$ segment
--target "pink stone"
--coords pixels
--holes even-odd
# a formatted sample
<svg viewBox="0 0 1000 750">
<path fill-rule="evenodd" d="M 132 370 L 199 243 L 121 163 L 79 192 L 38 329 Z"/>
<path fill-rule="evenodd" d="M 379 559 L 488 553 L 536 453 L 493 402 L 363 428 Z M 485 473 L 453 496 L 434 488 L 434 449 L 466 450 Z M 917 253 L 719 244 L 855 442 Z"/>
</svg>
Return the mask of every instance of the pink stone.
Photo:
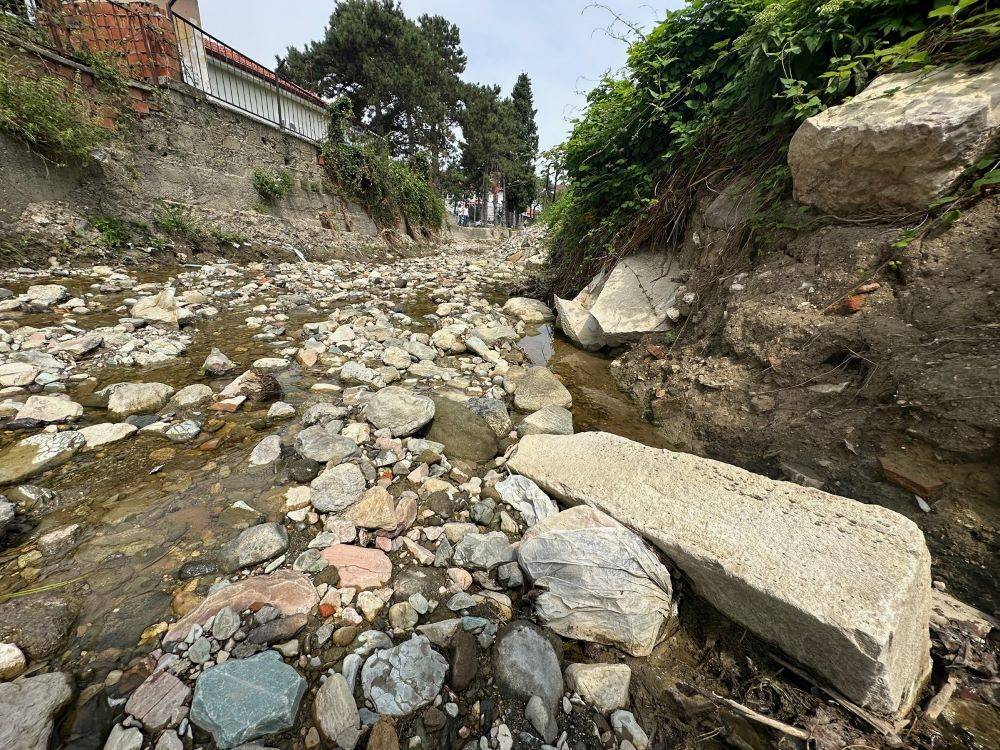
<svg viewBox="0 0 1000 750">
<path fill-rule="evenodd" d="M 223 608 L 228 606 L 238 613 L 246 609 L 255 602 L 269 603 L 276 607 L 286 616 L 309 613 L 318 603 L 319 599 L 311 580 L 304 574 L 287 570 L 279 570 L 269 575 L 251 577 L 237 582 L 209 596 L 191 612 L 174 624 L 164 637 L 164 642 L 180 640 L 186 637 L 194 624 L 203 625 Z"/>
<path fill-rule="evenodd" d="M 318 352 L 312 349 L 302 348 L 296 354 L 296 358 L 303 367 L 308 368 L 315 366 L 318 360 Z"/>
<path fill-rule="evenodd" d="M 191 692 L 190 688 L 169 672 L 162 671 L 152 675 L 133 692 L 125 706 L 126 712 L 140 721 L 149 732 L 157 732 L 169 726 L 176 726 L 187 714 L 186 702 Z"/>
<path fill-rule="evenodd" d="M 473 580 L 471 574 L 467 571 L 461 568 L 449 568 L 447 572 L 450 579 L 464 591 L 468 589 L 472 584 Z"/>
<path fill-rule="evenodd" d="M 425 462 L 410 472 L 407 477 L 410 482 L 416 485 L 421 484 L 429 475 L 429 467 Z"/>
<path fill-rule="evenodd" d="M 340 578 L 340 586 L 345 587 L 353 587 L 364 589 L 380 587 L 390 580 L 392 572 L 392 564 L 386 554 L 380 550 L 342 544 L 337 544 L 322 550 L 322 557 L 337 568 Z"/>
<path fill-rule="evenodd" d="M 400 533 L 412 526 L 415 521 L 418 508 L 415 499 L 409 497 L 400 500 L 397 504 L 395 510 L 397 522 L 397 533 Z"/>
<path fill-rule="evenodd" d="M 389 553 L 392 549 L 392 539 L 384 536 L 376 537 L 375 543 L 378 548 L 384 552 Z"/>
</svg>

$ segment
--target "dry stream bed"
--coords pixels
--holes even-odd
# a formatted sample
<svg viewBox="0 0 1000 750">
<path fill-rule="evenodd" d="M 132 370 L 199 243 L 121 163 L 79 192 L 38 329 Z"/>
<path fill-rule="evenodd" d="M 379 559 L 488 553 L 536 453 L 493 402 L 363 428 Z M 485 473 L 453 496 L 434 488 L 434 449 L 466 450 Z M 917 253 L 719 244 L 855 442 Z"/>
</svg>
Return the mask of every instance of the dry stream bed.
<svg viewBox="0 0 1000 750">
<path fill-rule="evenodd" d="M 388 263 L 214 265 L 165 271 L 126 268 L 7 272 L 0 279 L 5 289 L 3 376 L 1 453 L 28 436 L 116 423 L 99 391 L 116 383 L 165 383 L 174 393 L 200 383 L 213 391 L 181 403 L 168 399 L 127 416 L 140 430 L 117 442 L 78 450 L 63 464 L 19 479 L 3 489 L 15 512 L 0 540 L 0 640 L 22 644 L 29 677 L 56 670 L 72 674 L 73 696 L 54 707 L 56 745 L 83 748 L 111 747 L 212 747 L 204 722 L 190 722 L 185 694 L 181 720 L 123 719 L 125 701 L 172 652 L 162 640 L 169 624 L 193 611 L 219 582 L 292 569 L 313 577 L 323 603 L 276 645 L 309 685 L 291 720 L 259 743 L 275 747 L 358 746 L 461 747 L 480 738 L 491 747 L 645 748 L 644 741 L 658 747 L 803 747 L 801 739 L 719 706 L 715 692 L 808 731 L 821 747 L 929 746 L 986 748 L 998 740 L 995 653 L 978 654 L 960 631 L 934 644 L 946 661 L 964 647 L 967 668 L 986 681 L 960 690 L 939 722 L 907 722 L 904 735 L 887 739 L 781 665 L 767 645 L 685 592 L 681 576 L 674 579 L 680 617 L 650 656 L 632 657 L 607 645 L 556 638 L 557 675 L 564 663 L 627 664 L 632 669 L 629 707 L 646 734 L 635 734 L 626 720 L 578 698 L 564 699 L 561 677 L 551 715 L 559 730 L 549 738 L 525 713 L 526 695 L 511 694 L 509 668 L 490 657 L 506 621 L 532 617 L 534 596 L 528 585 L 499 581 L 487 567 L 432 564 L 442 525 L 470 522 L 518 541 L 527 524 L 494 489 L 525 411 L 486 437 L 458 417 L 426 437 L 447 444 L 450 461 L 423 443 L 416 454 L 401 436 L 374 436 L 357 408 L 392 380 L 421 395 L 512 400 L 507 381 L 538 365 L 555 373 L 571 394 L 573 429 L 614 433 L 659 448 L 679 445 L 644 422 L 640 409 L 614 386 L 607 358 L 577 350 L 554 332 L 551 321 L 524 322 L 502 312 L 504 287 L 525 270 L 504 260 L 506 248 L 482 245 Z M 403 644 L 417 626 L 463 617 L 463 641 L 439 648 L 451 670 L 448 686 L 389 726 L 362 712 L 360 741 L 353 726 L 327 726 L 313 714 L 314 690 L 345 670 L 360 631 L 384 631 Z M 359 522 L 358 543 L 391 559 L 393 572 L 376 586 L 345 586 L 346 567 L 336 576 L 306 553 L 317 534 L 332 529 L 325 513 L 290 502 L 288 488 L 310 485 L 325 463 L 301 455 L 330 449 L 326 444 L 298 449 L 302 432 L 334 422 L 360 446 L 351 460 L 362 465 L 369 485 L 387 486 L 400 523 L 394 530 Z M 288 530 L 283 550 L 232 569 L 232 540 L 264 521 Z M 83 407 L 81 415 L 56 426 L 17 415 L 27 396 L 64 394 Z M 216 409 L 218 393 L 256 362 L 262 368 L 268 397 Z M 161 297 L 160 323 L 135 320 L 134 302 L 169 287 L 177 294 Z M 191 688 L 206 669 L 185 648 L 179 683 Z M 216 348 L 233 362 L 229 372 L 212 376 L 201 368 Z M 480 443 L 493 439 L 500 459 L 477 457 Z M 14 385 L 27 362 L 39 372 L 28 385 Z M 449 603 L 465 590 L 476 595 L 465 608 Z M 226 638 L 214 640 L 208 665 L 224 662 L 217 655 Z M 517 644 L 518 661 L 532 658 L 532 644 Z M 468 341 L 487 337 L 488 360 Z M 472 675 L 465 684 L 454 684 L 460 667 Z M 430 578 L 414 582 L 414 569 L 430 571 Z M 214 742 L 232 747 L 221 728 Z M 240 633 L 255 627 L 243 616 Z"/>
</svg>

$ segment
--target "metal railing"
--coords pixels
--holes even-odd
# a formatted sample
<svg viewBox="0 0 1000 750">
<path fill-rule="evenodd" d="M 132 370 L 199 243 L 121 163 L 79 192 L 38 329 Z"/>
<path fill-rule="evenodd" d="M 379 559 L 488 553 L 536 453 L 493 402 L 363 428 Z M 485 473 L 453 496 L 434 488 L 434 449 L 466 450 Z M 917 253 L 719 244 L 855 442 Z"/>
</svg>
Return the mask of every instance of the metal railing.
<svg viewBox="0 0 1000 750">
<path fill-rule="evenodd" d="M 204 30 L 185 17 L 172 13 L 183 81 L 202 92 L 213 100 L 286 131 L 294 133 L 314 143 L 322 141 L 327 133 L 329 118 L 326 103 L 319 97 L 288 80 Z"/>
<path fill-rule="evenodd" d="M 175 66 L 176 54 L 165 15 L 154 3 L 142 2 L 128 5 L 112 0 L 0 0 L 0 10 L 36 27 L 41 32 L 38 41 L 62 55 L 87 63 L 99 61 L 116 69 L 125 76 L 133 79 L 154 81 L 163 76 L 169 76 Z"/>
</svg>

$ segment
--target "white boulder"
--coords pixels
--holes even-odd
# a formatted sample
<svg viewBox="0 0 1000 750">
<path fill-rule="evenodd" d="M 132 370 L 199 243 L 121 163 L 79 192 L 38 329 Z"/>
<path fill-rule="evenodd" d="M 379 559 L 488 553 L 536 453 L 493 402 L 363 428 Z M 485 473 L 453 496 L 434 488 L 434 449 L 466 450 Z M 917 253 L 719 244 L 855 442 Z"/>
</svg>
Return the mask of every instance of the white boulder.
<svg viewBox="0 0 1000 750">
<path fill-rule="evenodd" d="M 807 119 L 797 130 L 789 146 L 788 161 L 792 172 L 795 200 L 841 216 L 924 210 L 931 201 L 949 192 L 959 175 L 989 152 L 1000 129 L 1000 63 L 979 72 L 961 66 L 879 76 L 854 99 Z"/>
<path fill-rule="evenodd" d="M 789 483 L 779 482 L 712 460 L 651 448 L 611 434 L 592 432 L 570 436 L 530 435 L 522 439 L 508 467 L 536 481 L 544 490 L 573 505 L 584 504 L 598 508 L 641 533 L 666 554 L 687 575 L 697 593 L 722 612 L 774 644 L 811 669 L 852 700 L 886 715 L 908 710 L 919 693 L 929 669 L 930 556 L 922 534 L 913 522 L 890 510 Z"/>
<path fill-rule="evenodd" d="M 635 656 L 647 656 L 666 635 L 674 614 L 671 580 L 668 571 L 637 535 L 607 515 L 591 507 L 579 506 L 544 518 L 525 532 L 518 550 L 518 562 L 529 580 L 542 591 L 535 603 L 537 617 L 540 622 L 563 636 L 615 646 Z"/>
</svg>

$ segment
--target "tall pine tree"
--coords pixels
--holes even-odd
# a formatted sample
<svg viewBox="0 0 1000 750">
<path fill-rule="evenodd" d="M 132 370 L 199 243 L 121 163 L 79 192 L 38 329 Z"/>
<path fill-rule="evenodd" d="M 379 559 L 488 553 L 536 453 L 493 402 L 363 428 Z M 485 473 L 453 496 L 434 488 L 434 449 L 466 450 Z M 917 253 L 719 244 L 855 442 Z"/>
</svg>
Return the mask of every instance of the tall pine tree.
<svg viewBox="0 0 1000 750">
<path fill-rule="evenodd" d="M 289 48 L 278 69 L 281 74 L 327 98 L 345 97 L 350 101 L 354 119 L 387 141 L 395 154 L 412 157 L 424 150 L 431 156 L 432 171 L 437 171 L 440 160 L 450 147 L 452 127 L 457 114 L 461 82 L 459 78 L 467 63 L 457 26 L 440 16 L 423 15 L 416 21 L 407 18 L 397 0 L 342 0 L 336 4 L 322 39 L 308 44 L 303 49 Z"/>
<path fill-rule="evenodd" d="M 537 183 L 535 175 L 535 163 L 539 142 L 531 81 L 527 74 L 521 73 L 511 94 L 513 146 L 506 182 L 506 198 L 508 211 L 512 212 L 518 221 L 521 213 L 533 204 L 537 196 Z"/>
</svg>

